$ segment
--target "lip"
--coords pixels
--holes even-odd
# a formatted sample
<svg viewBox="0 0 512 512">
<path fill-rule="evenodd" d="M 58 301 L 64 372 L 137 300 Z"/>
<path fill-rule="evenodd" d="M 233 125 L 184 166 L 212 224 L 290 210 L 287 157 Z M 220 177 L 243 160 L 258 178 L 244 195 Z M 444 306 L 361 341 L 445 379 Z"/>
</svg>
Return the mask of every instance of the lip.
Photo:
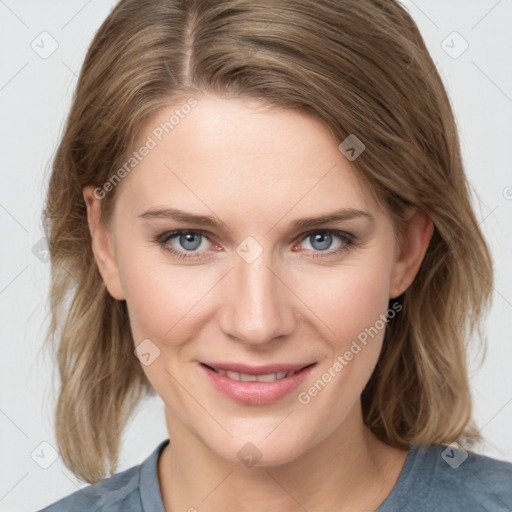
<svg viewBox="0 0 512 512">
<path fill-rule="evenodd" d="M 273 364 L 262 366 L 254 366 L 238 363 L 201 362 L 199 366 L 214 388 L 235 402 L 247 405 L 264 405 L 274 403 L 289 394 L 303 382 L 317 363 L 291 364 Z M 212 368 L 243 373 L 256 376 L 271 373 L 297 371 L 291 376 L 269 382 L 249 381 L 238 381 L 215 372 Z"/>
<path fill-rule="evenodd" d="M 209 366 L 217 370 L 223 370 L 249 374 L 250 375 L 261 375 L 270 373 L 298 371 L 314 363 L 282 364 L 272 364 L 260 366 L 253 366 L 241 363 L 219 362 L 202 361 L 201 364 Z"/>
</svg>

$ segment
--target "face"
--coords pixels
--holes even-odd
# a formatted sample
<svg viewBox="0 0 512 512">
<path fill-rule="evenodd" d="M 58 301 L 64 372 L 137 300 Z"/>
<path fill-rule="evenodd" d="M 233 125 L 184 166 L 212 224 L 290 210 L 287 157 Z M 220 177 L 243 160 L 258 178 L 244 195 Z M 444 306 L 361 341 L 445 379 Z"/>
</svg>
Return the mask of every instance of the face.
<svg viewBox="0 0 512 512">
<path fill-rule="evenodd" d="M 342 435 L 344 426 L 357 416 L 361 393 L 374 368 L 381 349 L 389 298 L 398 295 L 409 285 L 421 261 L 428 235 L 425 228 L 415 230 L 408 245 L 398 246 L 391 221 L 362 183 L 325 126 L 313 117 L 289 110 L 269 110 L 252 101 L 200 97 L 196 106 L 167 134 L 154 130 L 171 117 L 177 105 L 163 109 L 147 123 L 141 140 L 156 142 L 120 185 L 109 232 L 96 231 L 95 257 L 109 291 L 115 298 L 126 300 L 135 344 L 141 347 L 143 370 L 165 405 L 171 440 L 174 432 L 186 432 L 210 452 L 238 464 L 246 452 L 264 466 L 289 462 L 332 436 Z M 99 201 L 89 195 L 89 214 L 91 219 Z M 331 214 L 337 218 L 311 221 Z"/>
</svg>

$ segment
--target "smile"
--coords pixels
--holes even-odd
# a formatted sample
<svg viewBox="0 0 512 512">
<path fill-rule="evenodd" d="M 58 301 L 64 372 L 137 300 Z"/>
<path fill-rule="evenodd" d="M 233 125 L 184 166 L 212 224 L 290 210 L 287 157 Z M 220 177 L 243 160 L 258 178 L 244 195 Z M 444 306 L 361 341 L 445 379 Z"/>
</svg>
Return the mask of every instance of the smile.
<svg viewBox="0 0 512 512">
<path fill-rule="evenodd" d="M 293 365 L 270 365 L 257 367 L 246 365 L 230 363 L 200 363 L 200 368 L 207 378 L 209 383 L 218 391 L 226 397 L 241 404 L 250 405 L 261 405 L 270 404 L 283 398 L 300 385 L 312 370 L 316 363 L 309 363 Z"/>
<path fill-rule="evenodd" d="M 271 373 L 260 375 L 253 375 L 244 373 L 222 370 L 217 370 L 213 369 L 220 375 L 225 375 L 230 378 L 234 380 L 248 382 L 256 381 L 261 382 L 271 382 L 275 380 L 279 380 L 294 375 L 297 371 Z"/>
</svg>

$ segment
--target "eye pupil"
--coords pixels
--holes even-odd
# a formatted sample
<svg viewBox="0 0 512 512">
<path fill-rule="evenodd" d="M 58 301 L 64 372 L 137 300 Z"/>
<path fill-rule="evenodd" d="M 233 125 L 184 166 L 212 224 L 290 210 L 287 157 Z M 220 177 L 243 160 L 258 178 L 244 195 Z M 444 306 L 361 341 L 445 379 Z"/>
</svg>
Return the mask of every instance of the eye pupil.
<svg viewBox="0 0 512 512">
<path fill-rule="evenodd" d="M 200 234 L 192 233 L 181 234 L 179 241 L 183 248 L 189 250 L 193 250 L 197 249 L 200 245 Z M 194 238 L 195 236 L 196 240 L 194 242 Z"/>
<path fill-rule="evenodd" d="M 317 250 L 325 250 L 329 248 L 332 242 L 332 235 L 328 233 L 317 233 L 311 237 L 313 240 L 312 246 Z M 318 241 L 320 246 L 315 247 L 315 245 Z"/>
</svg>

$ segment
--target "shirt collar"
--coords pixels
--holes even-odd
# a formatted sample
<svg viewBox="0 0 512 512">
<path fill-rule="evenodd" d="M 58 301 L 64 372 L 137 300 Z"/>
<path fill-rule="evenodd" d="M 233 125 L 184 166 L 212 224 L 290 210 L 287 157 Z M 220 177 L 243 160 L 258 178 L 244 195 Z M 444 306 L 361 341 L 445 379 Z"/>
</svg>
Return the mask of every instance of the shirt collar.
<svg viewBox="0 0 512 512">
<path fill-rule="evenodd" d="M 158 462 L 159 456 L 165 447 L 169 444 L 170 440 L 168 439 L 158 445 L 158 446 L 146 460 L 142 464 L 140 470 L 140 474 L 139 489 L 142 506 L 144 512 L 165 512 L 158 477 Z"/>
</svg>

